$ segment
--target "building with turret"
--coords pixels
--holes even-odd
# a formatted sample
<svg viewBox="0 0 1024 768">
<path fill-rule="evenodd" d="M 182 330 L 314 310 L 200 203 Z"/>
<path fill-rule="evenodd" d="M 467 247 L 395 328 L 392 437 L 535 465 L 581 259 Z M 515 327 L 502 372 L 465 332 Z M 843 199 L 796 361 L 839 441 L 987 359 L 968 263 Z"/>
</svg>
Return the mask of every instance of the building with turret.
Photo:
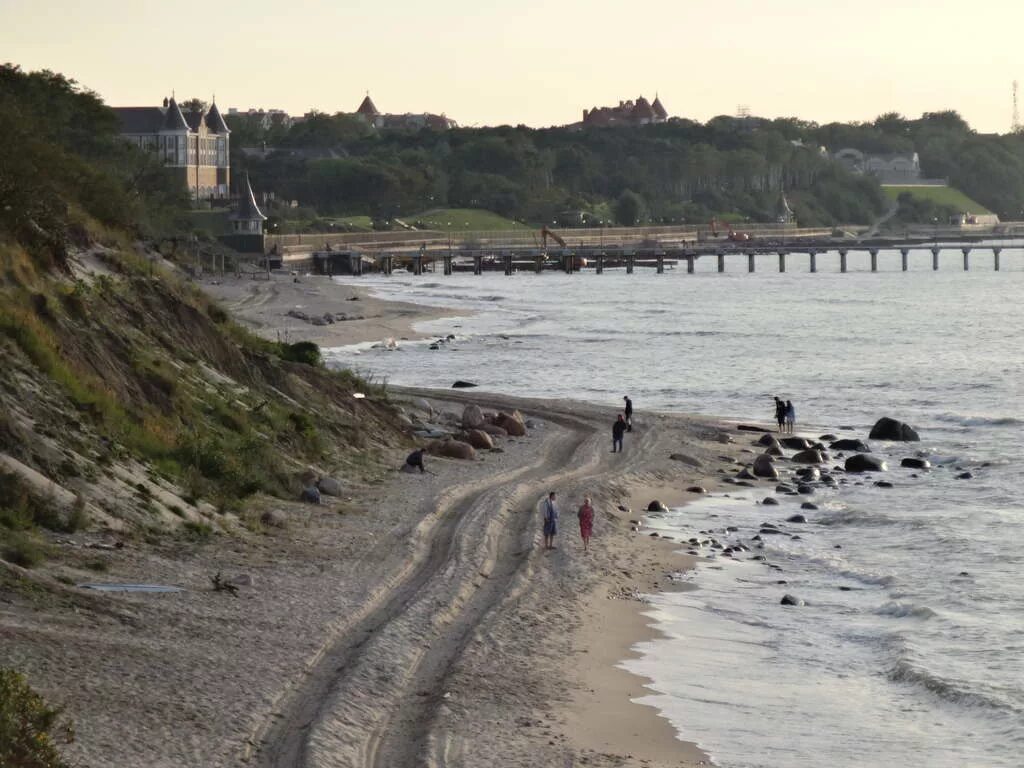
<svg viewBox="0 0 1024 768">
<path fill-rule="evenodd" d="M 230 194 L 230 131 L 215 103 L 208 107 L 196 101 L 183 112 L 173 96 L 158 107 L 117 107 L 113 108 L 121 123 L 120 132 L 125 139 L 143 149 L 154 153 L 165 165 L 174 169 L 194 200 L 228 198 Z"/>
<path fill-rule="evenodd" d="M 456 122 L 443 114 L 421 113 L 389 114 L 380 113 L 368 92 L 354 114 L 369 125 L 377 129 L 414 131 L 426 128 L 433 130 L 446 130 L 458 127 Z"/>
<path fill-rule="evenodd" d="M 652 103 L 642 96 L 638 97 L 635 102 L 631 100 L 619 102 L 618 106 L 612 107 L 595 107 L 590 110 L 584 109 L 582 122 L 576 125 L 584 127 L 603 127 L 625 125 L 639 125 L 654 124 L 666 122 L 669 116 L 658 95 Z"/>
</svg>

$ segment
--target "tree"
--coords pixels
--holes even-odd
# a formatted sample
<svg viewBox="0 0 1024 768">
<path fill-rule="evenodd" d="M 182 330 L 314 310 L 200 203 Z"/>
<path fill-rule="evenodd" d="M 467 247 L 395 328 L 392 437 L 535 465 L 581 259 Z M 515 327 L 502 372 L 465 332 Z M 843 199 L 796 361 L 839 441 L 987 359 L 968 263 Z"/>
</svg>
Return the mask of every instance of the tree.
<svg viewBox="0 0 1024 768">
<path fill-rule="evenodd" d="M 638 194 L 627 188 L 621 194 L 616 201 L 613 210 L 616 221 L 623 226 L 634 226 L 640 223 L 645 215 L 645 206 L 643 198 Z"/>
</svg>

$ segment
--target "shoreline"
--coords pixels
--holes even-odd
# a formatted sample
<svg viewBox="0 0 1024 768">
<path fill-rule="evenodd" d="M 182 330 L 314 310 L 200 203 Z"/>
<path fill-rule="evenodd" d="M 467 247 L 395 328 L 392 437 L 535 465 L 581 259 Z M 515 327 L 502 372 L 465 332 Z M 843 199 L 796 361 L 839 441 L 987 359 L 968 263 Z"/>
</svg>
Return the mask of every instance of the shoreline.
<svg viewBox="0 0 1024 768">
<path fill-rule="evenodd" d="M 419 323 L 466 315 L 456 310 L 374 298 L 368 288 L 338 283 L 328 276 L 308 275 L 297 276 L 272 274 L 269 279 L 237 278 L 229 275 L 197 279 L 194 284 L 216 300 L 243 326 L 267 340 L 288 342 L 311 341 L 326 349 L 372 342 L 431 339 L 432 335 L 415 332 L 414 327 Z M 317 325 L 325 315 L 348 318 Z M 310 320 L 288 314 L 300 313 Z"/>
<path fill-rule="evenodd" d="M 230 515 L 207 542 L 130 540 L 128 547 L 104 555 L 104 581 L 166 583 L 185 588 L 169 596 L 114 593 L 89 595 L 64 584 L 81 580 L 76 570 L 59 565 L 51 587 L 66 595 L 47 607 L 19 597 L 4 611 L 2 663 L 13 663 L 75 720 L 79 738 L 67 756 L 84 764 L 263 765 L 274 729 L 296 705 L 308 705 L 309 685 L 366 626 L 372 627 L 346 696 L 318 700 L 315 719 L 297 730 L 326 764 L 380 765 L 378 734 L 404 744 L 406 733 L 394 725 L 405 709 L 432 705 L 425 745 L 443 752 L 449 765 L 490 765 L 497 754 L 507 768 L 584 763 L 593 766 L 644 765 L 650 768 L 707 765 L 707 756 L 681 738 L 655 708 L 628 701 L 644 694 L 645 679 L 619 668 L 635 644 L 656 634 L 636 594 L 675 587 L 670 575 L 692 561 L 673 544 L 630 531 L 630 522 L 653 497 L 673 506 L 687 495 L 680 489 L 695 482 L 711 487 L 718 454 L 736 449 L 721 442 L 730 426 L 693 416 L 644 413 L 644 425 L 627 438 L 626 454 L 610 455 L 605 434 L 615 409 L 574 401 L 519 398 L 475 391 L 393 390 L 392 400 L 412 414 L 423 397 L 434 411 L 460 411 L 466 403 L 522 412 L 536 423 L 525 438 L 502 438 L 502 452 L 473 463 L 430 456 L 431 476 L 397 474 L 344 477 L 342 495 L 317 508 L 269 497 L 254 501 L 247 514 L 274 510 L 288 525 L 249 531 Z M 271 322 L 306 287 L 251 290 L 239 279 L 233 301 L 254 324 L 265 313 L 261 335 L 271 339 L 279 330 Z M 541 551 L 533 499 L 551 486 L 559 488 L 563 521 L 557 552 Z M 373 327 L 403 328 L 445 314 L 376 300 Z M 590 556 L 583 556 L 573 511 L 584 492 L 593 496 L 598 513 Z M 209 591 L 210 574 L 220 570 L 251 579 L 236 601 Z M 98 530 L 62 542 L 67 547 L 110 546 L 110 533 Z M 668 458 L 680 445 L 696 458 L 702 470 Z M 394 593 L 413 588 L 422 604 L 395 602 Z M 405 447 L 393 447 L 384 456 L 396 466 L 404 459 Z M 350 286 L 338 286 L 325 301 L 355 293 Z M 62 608 L 66 599 L 83 608 L 70 616 Z M 167 731 L 191 734 L 189 739 L 166 739 Z M 427 567 L 437 552 L 436 578 Z"/>
</svg>

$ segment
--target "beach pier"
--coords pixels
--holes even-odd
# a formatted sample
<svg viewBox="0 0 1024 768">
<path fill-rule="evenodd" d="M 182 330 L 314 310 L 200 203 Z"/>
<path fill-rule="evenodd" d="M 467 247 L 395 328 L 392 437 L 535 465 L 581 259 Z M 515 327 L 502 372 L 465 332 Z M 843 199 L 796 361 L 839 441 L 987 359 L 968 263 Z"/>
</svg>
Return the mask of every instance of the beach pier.
<svg viewBox="0 0 1024 768">
<path fill-rule="evenodd" d="M 931 251 L 933 259 L 932 260 L 932 265 L 933 271 L 938 271 L 939 267 L 939 257 L 940 249 L 937 247 L 932 247 Z"/>
<path fill-rule="evenodd" d="M 722 250 L 717 253 L 717 270 L 720 274 L 725 272 L 725 254 Z"/>
<path fill-rule="evenodd" d="M 841 249 L 838 251 L 840 258 L 840 269 L 841 273 L 847 273 L 847 257 L 848 251 L 845 249 Z"/>
<path fill-rule="evenodd" d="M 748 265 L 748 273 L 755 273 L 755 252 L 751 251 L 747 253 Z"/>
<path fill-rule="evenodd" d="M 452 273 L 452 262 L 453 258 L 450 253 L 443 256 L 443 274 L 449 277 Z"/>
<path fill-rule="evenodd" d="M 629 253 L 625 255 L 626 266 L 626 270 L 627 274 L 633 274 L 634 272 L 636 257 L 635 253 Z"/>
<path fill-rule="evenodd" d="M 901 267 L 903 272 L 908 271 L 908 261 L 909 249 L 907 248 L 900 249 L 901 257 Z"/>
</svg>

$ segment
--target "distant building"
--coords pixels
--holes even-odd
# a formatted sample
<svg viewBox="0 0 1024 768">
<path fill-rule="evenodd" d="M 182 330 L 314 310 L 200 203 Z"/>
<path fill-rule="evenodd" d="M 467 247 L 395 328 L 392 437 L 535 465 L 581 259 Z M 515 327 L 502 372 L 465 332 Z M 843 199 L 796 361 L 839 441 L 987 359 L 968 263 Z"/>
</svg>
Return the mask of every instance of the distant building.
<svg viewBox="0 0 1024 768">
<path fill-rule="evenodd" d="M 228 117 L 235 117 L 248 119 L 255 122 L 262 130 L 269 130 L 278 127 L 288 129 L 294 124 L 295 120 L 283 110 L 275 109 L 264 110 L 251 108 L 245 111 L 235 108 L 228 108 Z"/>
<path fill-rule="evenodd" d="M 248 174 L 246 174 L 244 187 L 240 188 L 236 208 L 229 216 L 233 234 L 262 235 L 264 223 L 267 219 L 257 205 Z"/>
<path fill-rule="evenodd" d="M 873 175 L 883 184 L 913 184 L 921 181 L 921 169 L 918 153 L 868 154 L 852 148 L 846 148 L 835 152 L 832 158 L 853 173 Z"/>
<path fill-rule="evenodd" d="M 374 128 L 386 130 L 406 130 L 413 131 L 425 128 L 441 131 L 459 127 L 456 122 L 443 114 L 421 113 L 387 114 L 380 113 L 368 92 L 354 114 L 359 118 Z"/>
<path fill-rule="evenodd" d="M 120 132 L 123 137 L 140 148 L 155 153 L 165 165 L 178 171 L 181 179 L 194 199 L 224 199 L 229 197 L 230 177 L 229 147 L 230 131 L 214 102 L 208 109 L 182 111 L 173 96 L 158 107 L 115 107 L 114 111 L 120 121 Z"/>
<path fill-rule="evenodd" d="M 636 101 L 620 101 L 617 107 L 595 107 L 589 111 L 584 108 L 582 122 L 576 125 L 584 127 L 602 127 L 622 125 L 641 125 L 661 123 L 668 121 L 668 114 L 657 94 L 653 104 L 641 95 Z"/>
</svg>

